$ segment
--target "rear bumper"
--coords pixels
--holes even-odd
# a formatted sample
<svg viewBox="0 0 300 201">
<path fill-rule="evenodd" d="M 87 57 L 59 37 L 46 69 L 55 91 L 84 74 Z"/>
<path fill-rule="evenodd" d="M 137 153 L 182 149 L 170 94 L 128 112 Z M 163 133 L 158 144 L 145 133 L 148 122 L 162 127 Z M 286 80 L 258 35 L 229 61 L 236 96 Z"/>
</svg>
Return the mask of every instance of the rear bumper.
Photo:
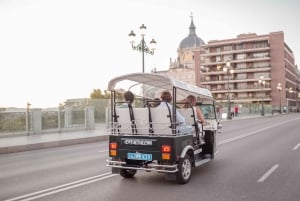
<svg viewBox="0 0 300 201">
<path fill-rule="evenodd" d="M 120 161 L 114 161 L 110 159 L 108 159 L 107 161 L 106 159 L 107 165 L 108 167 L 124 169 L 138 170 L 142 170 L 150 172 L 154 172 L 169 173 L 174 173 L 178 172 L 178 169 L 177 164 L 171 165 L 161 165 L 153 163 L 150 163 L 146 165 L 140 166 L 127 166 L 126 162 Z"/>
</svg>

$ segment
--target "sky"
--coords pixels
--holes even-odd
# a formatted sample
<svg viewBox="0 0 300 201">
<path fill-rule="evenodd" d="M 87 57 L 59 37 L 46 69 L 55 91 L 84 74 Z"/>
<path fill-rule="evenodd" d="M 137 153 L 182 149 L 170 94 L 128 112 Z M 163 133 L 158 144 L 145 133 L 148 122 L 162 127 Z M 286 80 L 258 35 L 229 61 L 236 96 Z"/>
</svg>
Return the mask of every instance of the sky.
<svg viewBox="0 0 300 201">
<path fill-rule="evenodd" d="M 300 45 L 299 12 L 300 4 L 299 0 L 165 0 L 111 0 L 107 1 L 93 0 L 0 0 L 0 107 L 16 107 L 25 108 L 28 102 L 35 108 L 41 108 L 56 107 L 67 99 L 78 98 L 88 98 L 93 89 L 105 90 L 110 79 L 126 73 L 142 72 L 142 53 L 132 50 L 128 34 L 132 29 L 136 34 L 137 44 L 141 39 L 139 28 L 143 23 L 147 28 L 145 39 L 148 44 L 153 37 L 157 42 L 156 49 L 154 55 L 145 55 L 145 72 L 150 72 L 154 67 L 158 70 L 165 70 L 169 68 L 170 58 L 177 59 L 177 49 L 180 43 L 189 33 L 190 17 L 192 12 L 197 35 L 207 43 L 207 41 L 234 38 L 238 35 L 244 33 L 269 34 L 270 32 L 283 31 L 285 35 L 285 41 L 294 53 L 296 65 L 300 60 Z"/>
</svg>

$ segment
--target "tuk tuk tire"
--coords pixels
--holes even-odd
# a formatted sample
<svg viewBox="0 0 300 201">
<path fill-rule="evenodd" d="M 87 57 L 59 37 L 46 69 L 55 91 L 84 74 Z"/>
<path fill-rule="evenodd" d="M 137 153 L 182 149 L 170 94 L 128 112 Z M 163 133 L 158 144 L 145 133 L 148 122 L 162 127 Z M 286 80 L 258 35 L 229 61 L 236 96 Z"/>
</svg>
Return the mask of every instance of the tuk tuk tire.
<svg viewBox="0 0 300 201">
<path fill-rule="evenodd" d="M 137 170 L 125 169 L 120 169 L 120 175 L 125 178 L 131 178 L 136 174 Z"/>
<path fill-rule="evenodd" d="M 185 156 L 185 157 L 180 160 L 178 164 L 178 170 L 179 170 L 176 174 L 176 180 L 178 184 L 184 184 L 188 183 L 191 177 L 192 171 L 192 162 L 190 157 L 187 153 Z"/>
</svg>

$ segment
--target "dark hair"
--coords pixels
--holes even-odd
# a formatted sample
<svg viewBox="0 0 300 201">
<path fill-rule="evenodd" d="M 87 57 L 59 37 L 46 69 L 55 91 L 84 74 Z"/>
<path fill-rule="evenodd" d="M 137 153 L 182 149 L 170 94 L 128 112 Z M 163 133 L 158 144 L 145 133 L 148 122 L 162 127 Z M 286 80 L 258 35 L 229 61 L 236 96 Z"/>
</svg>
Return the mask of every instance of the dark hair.
<svg viewBox="0 0 300 201">
<path fill-rule="evenodd" d="M 187 96 L 187 98 L 185 99 L 185 103 L 184 107 L 186 108 L 190 108 L 191 107 L 193 102 L 196 101 L 196 97 L 192 95 L 191 95 Z"/>
<path fill-rule="evenodd" d="M 134 101 L 134 94 L 132 92 L 128 91 L 124 93 L 124 97 L 125 101 L 127 101 L 131 103 Z"/>
<path fill-rule="evenodd" d="M 171 93 L 168 91 L 164 91 L 163 93 L 162 91 L 161 98 L 162 101 L 171 102 L 172 98 Z"/>
</svg>

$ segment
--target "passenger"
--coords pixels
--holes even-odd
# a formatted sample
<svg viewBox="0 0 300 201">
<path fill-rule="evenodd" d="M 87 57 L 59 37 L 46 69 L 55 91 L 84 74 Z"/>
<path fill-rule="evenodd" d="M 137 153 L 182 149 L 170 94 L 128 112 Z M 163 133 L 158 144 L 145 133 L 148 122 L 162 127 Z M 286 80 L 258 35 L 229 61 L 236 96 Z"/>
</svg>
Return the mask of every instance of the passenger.
<svg viewBox="0 0 300 201">
<path fill-rule="evenodd" d="M 159 98 L 154 98 L 153 101 L 150 106 L 153 107 L 155 107 L 159 106 L 161 102 Z"/>
<path fill-rule="evenodd" d="M 170 103 L 172 99 L 171 93 L 167 91 L 163 91 L 165 92 L 162 92 L 161 97 L 161 102 L 158 107 L 162 107 L 161 108 L 165 107 L 169 107 L 172 113 L 172 105 Z M 176 111 L 176 121 L 177 125 L 181 126 L 185 126 L 186 122 L 185 124 L 185 118 L 181 115 L 179 111 Z"/>
<path fill-rule="evenodd" d="M 134 94 L 130 91 L 128 91 L 124 93 L 124 98 L 126 102 L 127 103 L 123 103 L 123 104 L 118 107 L 122 107 L 120 108 L 124 107 L 128 107 L 129 105 L 133 106 L 132 105 L 134 101 Z"/>
<path fill-rule="evenodd" d="M 196 120 L 199 122 L 197 123 L 202 123 L 203 125 L 207 123 L 205 120 L 205 119 L 201 111 L 197 106 L 196 108 L 196 97 L 192 95 L 190 95 L 184 100 L 186 101 L 185 108 L 188 108 L 193 107 L 194 110 L 196 114 Z"/>
</svg>

